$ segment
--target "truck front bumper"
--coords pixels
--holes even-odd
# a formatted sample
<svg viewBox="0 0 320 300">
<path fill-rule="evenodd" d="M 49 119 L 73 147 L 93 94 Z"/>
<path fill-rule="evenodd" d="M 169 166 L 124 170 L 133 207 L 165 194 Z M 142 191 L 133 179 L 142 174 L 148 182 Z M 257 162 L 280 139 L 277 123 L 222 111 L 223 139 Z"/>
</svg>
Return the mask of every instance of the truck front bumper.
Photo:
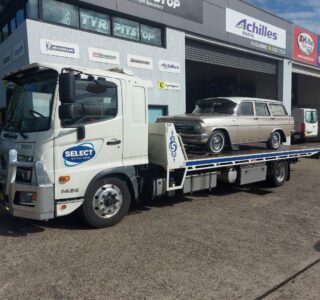
<svg viewBox="0 0 320 300">
<path fill-rule="evenodd" d="M 36 220 L 48 220 L 54 218 L 55 213 L 54 198 L 54 187 L 49 178 L 44 168 L 44 165 L 42 161 L 38 161 L 33 163 L 21 162 L 17 160 L 17 150 L 10 150 L 6 170 L 0 170 L 0 181 L 1 185 L 0 196 L 0 202 L 11 215 L 18 217 Z M 34 184 L 21 183 L 16 181 L 17 167 L 32 168 L 35 173 L 36 183 Z M 35 200 L 31 203 L 24 203 L 20 201 L 21 195 L 26 195 L 31 193 Z"/>
</svg>

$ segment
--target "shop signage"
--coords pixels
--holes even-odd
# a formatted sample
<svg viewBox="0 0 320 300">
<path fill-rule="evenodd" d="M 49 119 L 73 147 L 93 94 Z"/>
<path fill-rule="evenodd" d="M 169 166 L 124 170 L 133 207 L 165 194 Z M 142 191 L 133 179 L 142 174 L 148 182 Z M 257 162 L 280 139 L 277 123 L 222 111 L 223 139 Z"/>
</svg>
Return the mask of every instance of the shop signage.
<svg viewBox="0 0 320 300">
<path fill-rule="evenodd" d="M 152 70 L 153 68 L 153 61 L 151 58 L 139 56 L 128 54 L 127 57 L 127 65 L 130 67 L 146 69 Z"/>
<path fill-rule="evenodd" d="M 105 49 L 94 48 L 90 47 L 88 50 L 89 54 L 89 60 L 91 61 L 109 64 L 113 64 L 118 65 L 120 64 L 120 56 L 119 52 L 116 52 Z"/>
<path fill-rule="evenodd" d="M 226 10 L 226 31 L 233 34 L 249 39 L 284 49 L 286 49 L 286 30 L 280 28 L 238 12 L 228 8 Z"/>
<path fill-rule="evenodd" d="M 2 61 L 1 62 L 3 68 L 4 68 L 10 65 L 12 61 L 11 54 L 9 51 L 8 53 L 7 53 L 2 57 Z"/>
<path fill-rule="evenodd" d="M 80 12 L 80 17 L 81 27 L 82 29 L 86 29 L 92 31 L 100 32 L 101 33 L 110 34 L 111 30 L 110 29 L 110 17 L 106 15 L 94 12 L 81 9 Z"/>
<path fill-rule="evenodd" d="M 75 44 L 66 43 L 58 41 L 54 41 L 45 39 L 41 39 L 40 41 L 40 45 L 41 53 L 47 55 L 57 56 L 76 59 L 79 58 L 79 46 Z"/>
<path fill-rule="evenodd" d="M 294 59 L 302 62 L 310 64 L 317 65 L 318 61 L 318 39 L 317 35 L 314 34 L 303 29 L 299 27 L 294 27 Z"/>
<path fill-rule="evenodd" d="M 181 73 L 181 68 L 180 63 L 176 62 L 169 61 L 163 60 L 159 60 L 159 70 L 163 72 L 176 73 Z"/>
<path fill-rule="evenodd" d="M 114 18 L 113 19 L 113 35 L 124 38 L 139 41 L 140 39 L 140 30 L 139 23 L 121 18 L 116 17 Z"/>
<path fill-rule="evenodd" d="M 152 8 L 163 12 L 181 17 L 195 22 L 202 23 L 203 21 L 203 0 L 127 0 L 129 1 L 137 3 L 146 7 Z"/>
<path fill-rule="evenodd" d="M 162 81 L 158 81 L 158 86 L 159 90 L 169 90 L 180 91 L 181 89 L 181 85 L 179 83 L 175 83 Z"/>
<path fill-rule="evenodd" d="M 19 59 L 20 58 L 25 55 L 25 48 L 24 41 L 22 41 L 16 45 L 13 49 L 13 53 L 12 54 L 13 61 L 15 61 Z"/>
</svg>

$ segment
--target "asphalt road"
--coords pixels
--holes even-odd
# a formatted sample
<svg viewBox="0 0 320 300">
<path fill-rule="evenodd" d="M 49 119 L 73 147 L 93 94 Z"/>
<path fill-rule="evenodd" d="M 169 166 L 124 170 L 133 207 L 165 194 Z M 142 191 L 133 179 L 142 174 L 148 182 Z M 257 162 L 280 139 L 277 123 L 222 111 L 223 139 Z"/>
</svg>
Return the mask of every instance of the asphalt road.
<svg viewBox="0 0 320 300">
<path fill-rule="evenodd" d="M 209 195 L 200 194 L 181 199 L 161 200 L 131 212 L 122 223 L 113 228 L 102 230 L 88 230 L 75 215 L 46 223 L 15 219 L 0 212 L 0 299 L 277 299 L 320 299 L 320 161 L 305 160 L 293 167 L 292 180 L 280 189 L 269 189 L 261 185 L 242 188 L 220 187 Z"/>
</svg>

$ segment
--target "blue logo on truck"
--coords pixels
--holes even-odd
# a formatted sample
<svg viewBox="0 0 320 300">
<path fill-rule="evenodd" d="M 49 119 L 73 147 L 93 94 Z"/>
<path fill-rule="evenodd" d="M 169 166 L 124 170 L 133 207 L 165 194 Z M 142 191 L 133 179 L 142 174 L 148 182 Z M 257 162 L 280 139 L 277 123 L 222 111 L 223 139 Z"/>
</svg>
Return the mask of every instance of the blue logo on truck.
<svg viewBox="0 0 320 300">
<path fill-rule="evenodd" d="M 177 153 L 178 145 L 176 141 L 176 139 L 174 135 L 173 130 L 170 137 L 169 145 L 169 149 L 171 153 L 171 155 L 175 163 L 176 156 L 177 158 Z"/>
<path fill-rule="evenodd" d="M 81 164 L 90 160 L 95 157 L 96 154 L 93 143 L 85 143 L 68 149 L 63 152 L 63 156 L 65 165 L 69 167 L 73 167 Z"/>
</svg>

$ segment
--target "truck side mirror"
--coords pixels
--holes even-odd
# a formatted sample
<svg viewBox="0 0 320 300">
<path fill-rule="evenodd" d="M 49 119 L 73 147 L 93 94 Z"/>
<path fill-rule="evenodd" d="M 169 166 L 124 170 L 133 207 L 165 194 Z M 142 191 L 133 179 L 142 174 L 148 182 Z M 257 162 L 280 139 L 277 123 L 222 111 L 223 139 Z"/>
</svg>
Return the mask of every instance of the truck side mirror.
<svg viewBox="0 0 320 300">
<path fill-rule="evenodd" d="M 65 123 L 69 125 L 71 125 L 75 123 L 81 119 L 84 115 L 84 112 L 83 105 L 79 103 L 63 103 L 59 108 L 59 118 Z"/>
<path fill-rule="evenodd" d="M 61 103 L 71 103 L 75 102 L 75 95 L 76 91 L 75 84 L 75 74 L 70 72 L 66 72 L 68 73 L 61 73 L 59 76 L 59 91 L 60 99 Z"/>
</svg>

